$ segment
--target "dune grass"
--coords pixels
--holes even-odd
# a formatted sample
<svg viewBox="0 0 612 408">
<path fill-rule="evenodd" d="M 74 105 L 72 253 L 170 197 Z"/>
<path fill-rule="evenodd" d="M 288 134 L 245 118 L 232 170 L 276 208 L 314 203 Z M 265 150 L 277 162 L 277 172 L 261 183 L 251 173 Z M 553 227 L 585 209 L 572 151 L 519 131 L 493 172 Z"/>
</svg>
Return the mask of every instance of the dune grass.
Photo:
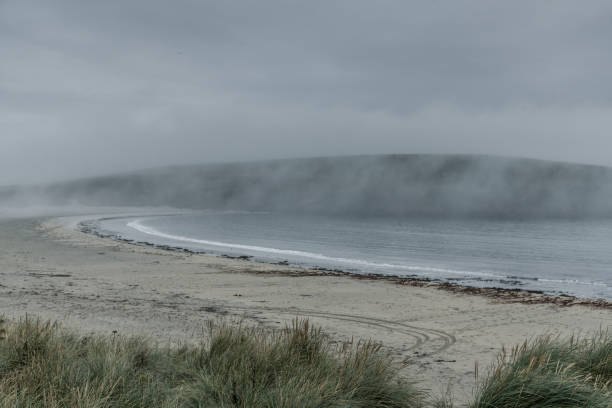
<svg viewBox="0 0 612 408">
<path fill-rule="evenodd" d="M 0 407 L 81 407 L 85 408 L 126 407 L 163 407 L 336 408 L 409 408 L 429 406 L 440 408 L 450 408 L 454 405 L 450 394 L 428 401 L 426 394 L 398 376 L 398 368 L 376 343 L 367 342 L 332 345 L 320 329 L 312 327 L 307 320 L 296 320 L 284 330 L 272 331 L 235 324 L 211 324 L 205 341 L 198 345 L 160 346 L 147 339 L 136 337 L 90 335 L 82 336 L 49 322 L 26 318 L 18 321 L 2 322 L 0 330 Z M 538 337 L 501 354 L 489 373 L 479 385 L 470 408 L 535 408 L 562 407 L 612 408 L 612 336 L 602 332 L 592 337 L 572 337 L 565 339 L 549 336 Z"/>
<path fill-rule="evenodd" d="M 200 345 L 184 345 L 180 347 L 162 347 L 142 338 L 118 336 L 80 336 L 51 323 L 29 318 L 13 322 L 6 322 L 0 330 L 0 407 L 86 407 L 91 408 L 114 407 L 304 407 L 366 407 L 405 408 L 422 406 L 423 394 L 397 376 L 398 369 L 376 343 L 367 343 L 332 346 L 319 329 L 311 327 L 307 320 L 296 320 L 291 328 L 274 332 L 237 325 L 211 325 L 208 340 Z"/>
<path fill-rule="evenodd" d="M 606 332 L 601 332 L 592 337 L 572 337 L 565 339 L 549 336 L 542 336 L 514 348 L 508 352 L 503 352 L 486 379 L 482 382 L 477 391 L 475 400 L 471 408 L 506 408 L 590 407 L 595 408 L 612 407 L 612 396 L 610 388 L 612 381 L 612 337 Z"/>
</svg>

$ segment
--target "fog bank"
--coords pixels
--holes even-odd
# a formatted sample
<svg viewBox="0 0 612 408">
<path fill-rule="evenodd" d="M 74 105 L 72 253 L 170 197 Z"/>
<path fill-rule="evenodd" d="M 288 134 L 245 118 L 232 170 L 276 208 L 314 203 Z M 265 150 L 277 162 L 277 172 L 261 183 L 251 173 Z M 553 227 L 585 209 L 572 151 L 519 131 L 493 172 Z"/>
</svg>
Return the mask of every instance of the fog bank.
<svg viewBox="0 0 612 408">
<path fill-rule="evenodd" d="M 612 169 L 606 167 L 488 156 L 450 155 L 381 155 L 372 156 L 334 157 L 170 167 L 26 188 L 11 187 L 0 190 L 0 203 L 27 205 L 144 206 L 160 206 L 193 209 L 268 211 L 369 216 L 500 217 L 612 217 Z"/>
</svg>

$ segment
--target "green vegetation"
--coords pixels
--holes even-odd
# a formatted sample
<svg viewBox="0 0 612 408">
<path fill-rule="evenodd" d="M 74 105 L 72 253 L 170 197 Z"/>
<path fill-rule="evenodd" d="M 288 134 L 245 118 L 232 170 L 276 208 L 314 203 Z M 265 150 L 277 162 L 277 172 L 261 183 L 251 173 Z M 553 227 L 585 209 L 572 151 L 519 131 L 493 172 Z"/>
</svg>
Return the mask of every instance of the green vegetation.
<svg viewBox="0 0 612 408">
<path fill-rule="evenodd" d="M 7 323 L 0 331 L 0 406 L 5 407 L 238 407 L 335 407 L 372 407 L 405 408 L 421 406 L 422 396 L 413 386 L 397 378 L 397 368 L 375 343 L 346 344 L 336 347 L 331 345 L 320 330 L 311 327 L 307 321 L 295 321 L 293 327 L 274 332 L 240 326 L 211 325 L 209 340 L 199 346 L 160 347 L 144 339 L 118 336 L 80 336 L 47 322 L 26 318 L 14 323 Z"/>
<path fill-rule="evenodd" d="M 612 396 L 610 388 L 612 381 L 612 337 L 602 332 L 591 338 L 575 338 L 563 339 L 546 336 L 537 338 L 512 349 L 509 353 L 503 352 L 489 375 L 479 388 L 472 408 L 505 408 L 590 407 L 595 408 L 612 407 Z"/>
<path fill-rule="evenodd" d="M 107 336 L 80 336 L 48 322 L 28 318 L 0 325 L 0 407 L 81 407 L 85 408 L 124 407 L 163 407 L 326 408 L 412 408 L 420 407 L 453 408 L 450 392 L 427 403 L 425 393 L 399 377 L 398 368 L 375 342 L 349 343 L 333 346 L 319 329 L 311 327 L 307 320 L 295 320 L 293 326 L 277 332 L 238 325 L 210 324 L 208 340 L 202 344 L 164 347 L 139 337 Z M 612 408 L 612 336 L 602 332 L 591 338 L 562 338 L 547 336 L 536 338 L 501 354 L 488 375 L 478 387 L 470 408 L 561 408 L 565 407 Z"/>
</svg>

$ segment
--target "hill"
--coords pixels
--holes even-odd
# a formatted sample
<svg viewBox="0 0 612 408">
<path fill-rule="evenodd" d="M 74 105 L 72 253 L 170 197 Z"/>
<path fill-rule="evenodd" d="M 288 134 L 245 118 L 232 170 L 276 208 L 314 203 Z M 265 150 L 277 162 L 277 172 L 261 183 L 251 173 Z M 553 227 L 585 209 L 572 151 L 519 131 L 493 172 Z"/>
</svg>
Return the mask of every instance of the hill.
<svg viewBox="0 0 612 408">
<path fill-rule="evenodd" d="M 28 188 L 8 188 L 0 191 L 0 202 L 23 200 L 58 205 L 73 203 L 88 205 L 136 206 L 170 206 L 180 208 L 294 212 L 378 216 L 515 217 L 595 217 L 612 216 L 612 169 L 606 167 L 503 157 L 458 155 L 381 155 L 369 156 L 334 157 L 172 167 L 78 180 Z"/>
</svg>

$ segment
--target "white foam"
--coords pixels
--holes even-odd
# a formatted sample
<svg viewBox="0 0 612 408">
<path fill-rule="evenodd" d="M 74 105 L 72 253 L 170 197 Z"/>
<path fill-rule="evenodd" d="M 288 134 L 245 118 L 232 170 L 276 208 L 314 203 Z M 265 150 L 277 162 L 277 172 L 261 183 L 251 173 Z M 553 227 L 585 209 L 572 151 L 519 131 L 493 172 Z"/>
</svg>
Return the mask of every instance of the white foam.
<svg viewBox="0 0 612 408">
<path fill-rule="evenodd" d="M 539 278 L 536 280 L 543 282 L 555 283 L 568 284 L 587 285 L 592 286 L 608 286 L 607 284 L 599 282 L 587 281 L 582 281 L 574 279 L 553 279 Z"/>
<path fill-rule="evenodd" d="M 427 273 L 435 273 L 475 276 L 503 279 L 506 277 L 486 272 L 466 271 L 425 266 L 403 265 L 384 263 L 379 263 L 356 259 L 336 257 L 296 250 L 273 248 L 205 240 L 169 234 L 148 226 L 143 225 L 140 220 L 135 220 L 127 223 L 127 226 L 143 233 L 175 241 L 185 242 L 209 246 L 259 252 L 280 255 L 293 256 L 330 262 L 346 264 L 379 269 L 389 269 Z"/>
</svg>

